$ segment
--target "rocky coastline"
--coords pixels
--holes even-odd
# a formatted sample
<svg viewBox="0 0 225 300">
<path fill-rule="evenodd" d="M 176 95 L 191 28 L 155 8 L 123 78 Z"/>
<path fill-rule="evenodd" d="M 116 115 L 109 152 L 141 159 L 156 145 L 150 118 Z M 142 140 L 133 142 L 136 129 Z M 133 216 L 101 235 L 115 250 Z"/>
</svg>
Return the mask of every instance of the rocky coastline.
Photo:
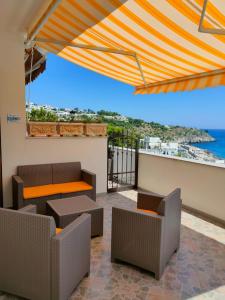
<svg viewBox="0 0 225 300">
<path fill-rule="evenodd" d="M 210 142 L 214 142 L 215 140 L 215 138 L 214 138 L 208 134 L 204 135 L 197 136 L 199 135 L 187 136 L 177 138 L 177 142 L 179 143 L 183 143 L 190 144 L 195 143 Z"/>
</svg>

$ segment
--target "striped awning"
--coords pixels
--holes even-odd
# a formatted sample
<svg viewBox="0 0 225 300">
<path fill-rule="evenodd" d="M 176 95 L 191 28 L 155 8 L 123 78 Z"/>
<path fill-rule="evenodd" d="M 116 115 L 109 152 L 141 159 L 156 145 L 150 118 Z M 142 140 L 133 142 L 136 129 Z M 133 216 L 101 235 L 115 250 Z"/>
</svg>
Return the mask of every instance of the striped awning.
<svg viewBox="0 0 225 300">
<path fill-rule="evenodd" d="M 204 0 L 98 0 L 62 0 L 40 31 L 36 38 L 39 47 L 43 48 L 81 66 L 134 86 L 137 94 L 183 91 L 221 85 L 225 84 L 225 35 L 199 32 L 199 25 L 204 4 Z M 225 29 L 225 9 L 224 0 L 208 0 L 205 9 L 205 13 L 201 23 L 202 29 Z"/>
</svg>

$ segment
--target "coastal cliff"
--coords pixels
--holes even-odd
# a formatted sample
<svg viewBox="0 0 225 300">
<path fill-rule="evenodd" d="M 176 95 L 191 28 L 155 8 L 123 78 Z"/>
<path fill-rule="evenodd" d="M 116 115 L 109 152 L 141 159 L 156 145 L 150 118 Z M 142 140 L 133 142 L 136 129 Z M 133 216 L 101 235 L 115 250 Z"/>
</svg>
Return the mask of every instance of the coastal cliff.
<svg viewBox="0 0 225 300">
<path fill-rule="evenodd" d="M 154 122 L 148 122 L 138 119 L 128 118 L 124 121 L 112 120 L 104 119 L 104 123 L 105 122 L 109 124 L 109 132 L 112 131 L 126 129 L 133 131 L 136 136 L 143 138 L 144 136 L 159 137 L 163 141 L 168 142 L 189 143 L 211 142 L 215 140 L 207 131 L 195 128 L 186 127 L 180 126 L 174 126 L 164 125 Z"/>
<path fill-rule="evenodd" d="M 212 142 L 216 140 L 211 136 L 209 134 L 203 135 L 199 134 L 201 135 L 194 135 L 188 136 L 181 138 L 181 137 L 176 140 L 180 143 L 197 143 L 208 142 Z"/>
</svg>

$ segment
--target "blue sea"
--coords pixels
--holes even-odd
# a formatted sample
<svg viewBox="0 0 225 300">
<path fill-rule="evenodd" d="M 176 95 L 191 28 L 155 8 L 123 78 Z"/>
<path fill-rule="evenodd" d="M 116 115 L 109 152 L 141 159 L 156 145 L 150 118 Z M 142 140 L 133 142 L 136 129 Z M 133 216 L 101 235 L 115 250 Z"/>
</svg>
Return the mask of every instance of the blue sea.
<svg viewBox="0 0 225 300">
<path fill-rule="evenodd" d="M 192 145 L 209 151 L 219 158 L 225 158 L 225 129 L 211 129 L 207 130 L 210 135 L 216 139 L 214 142 L 195 143 L 193 144 Z"/>
</svg>

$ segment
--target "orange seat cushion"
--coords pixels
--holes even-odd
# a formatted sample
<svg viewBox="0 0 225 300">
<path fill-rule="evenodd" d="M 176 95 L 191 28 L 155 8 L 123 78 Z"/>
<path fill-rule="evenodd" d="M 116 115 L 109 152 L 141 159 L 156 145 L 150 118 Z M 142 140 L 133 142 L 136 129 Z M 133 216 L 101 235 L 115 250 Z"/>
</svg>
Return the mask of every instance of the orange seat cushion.
<svg viewBox="0 0 225 300">
<path fill-rule="evenodd" d="M 159 213 L 155 211 L 151 210 L 139 209 L 137 209 L 144 212 L 153 214 L 158 215 L 159 215 Z"/>
<path fill-rule="evenodd" d="M 23 195 L 24 199 L 39 198 L 39 197 L 48 196 L 60 193 L 56 185 L 50 184 L 51 185 L 36 186 L 32 187 L 28 187 L 24 188 L 23 193 Z"/>
<path fill-rule="evenodd" d="M 29 187 L 24 188 L 23 193 L 24 200 L 25 199 L 29 199 L 36 198 L 53 195 L 58 194 L 62 194 L 76 192 L 84 191 L 88 190 L 92 190 L 93 188 L 92 186 L 83 181 L 78 181 L 80 182 L 73 182 L 57 184 L 53 184 L 45 185 L 41 186 Z"/>
<path fill-rule="evenodd" d="M 61 233 L 63 229 L 61 228 L 56 228 L 56 234 L 57 234 Z"/>
<path fill-rule="evenodd" d="M 58 184 L 57 185 L 60 191 L 60 193 L 68 193 L 84 191 L 88 190 L 92 190 L 93 188 L 92 186 L 83 181 L 78 181 L 80 182 L 73 182 Z"/>
</svg>

